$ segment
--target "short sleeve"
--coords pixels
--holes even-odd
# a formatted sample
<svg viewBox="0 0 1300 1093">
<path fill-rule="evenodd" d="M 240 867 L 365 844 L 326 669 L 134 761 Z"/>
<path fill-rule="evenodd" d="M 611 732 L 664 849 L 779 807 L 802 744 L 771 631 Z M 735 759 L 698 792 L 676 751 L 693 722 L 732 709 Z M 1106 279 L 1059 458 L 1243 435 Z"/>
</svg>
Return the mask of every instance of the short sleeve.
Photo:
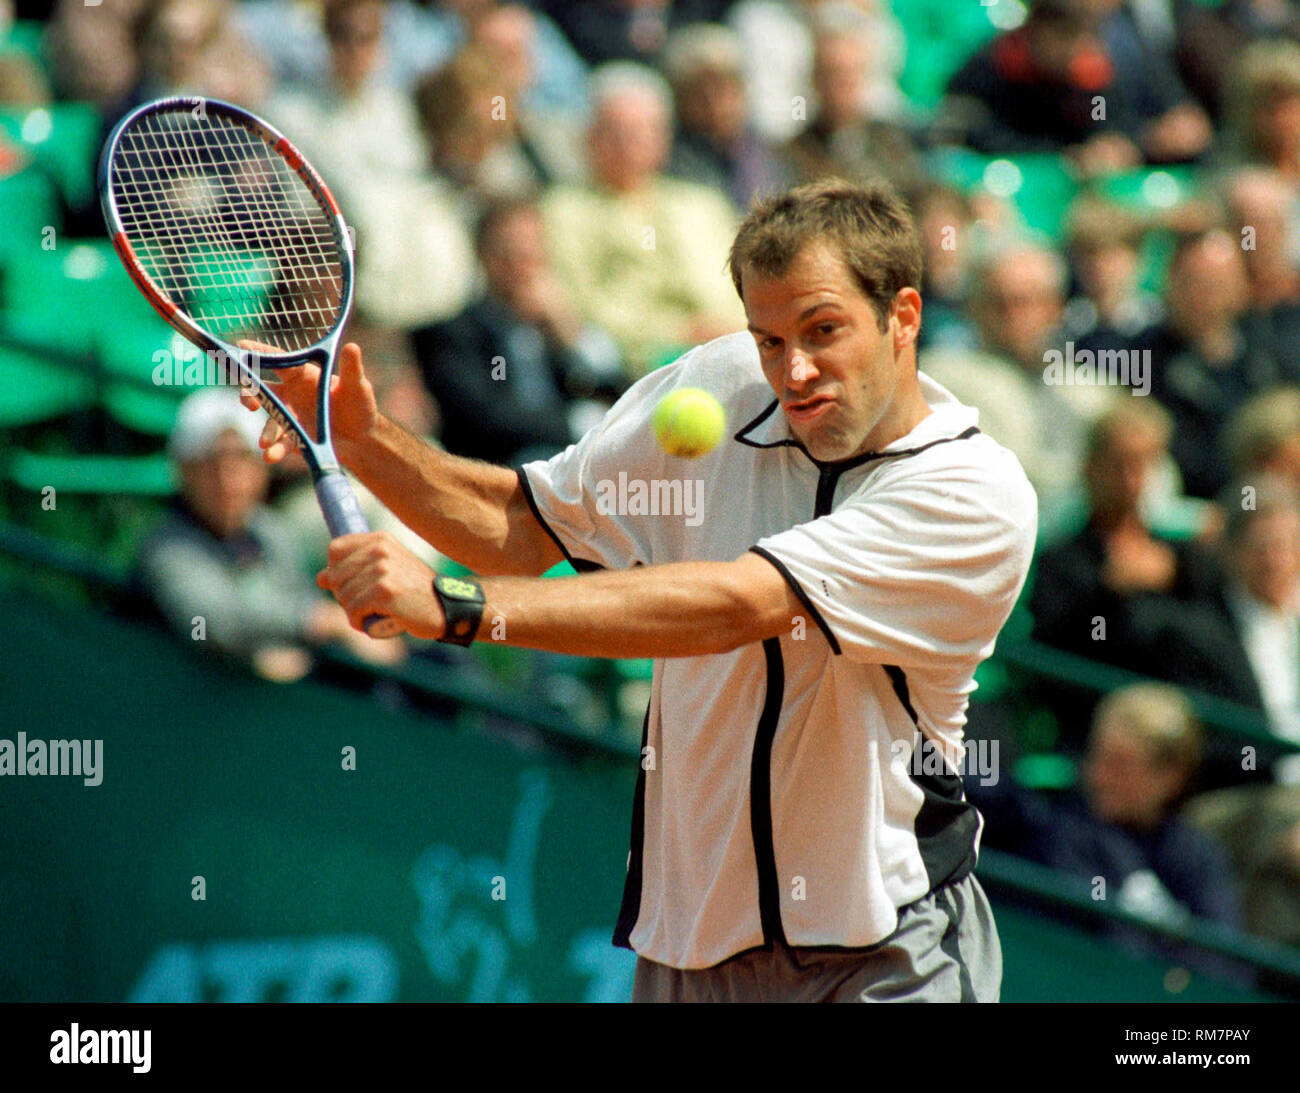
<svg viewBox="0 0 1300 1093">
<path fill-rule="evenodd" d="M 520 481 L 533 512 L 573 566 L 580 571 L 595 568 L 623 569 L 653 562 L 652 521 L 619 513 L 616 506 L 601 503 L 604 496 L 616 494 L 621 474 L 625 481 L 659 478 L 663 473 L 664 455 L 653 438 L 652 414 L 659 401 L 679 383 L 685 364 L 699 351 L 695 348 L 676 361 L 645 376 L 629 388 L 599 423 L 578 441 L 549 460 L 526 463 L 519 470 Z"/>
<path fill-rule="evenodd" d="M 902 461 L 879 486 L 865 487 L 830 514 L 760 540 L 753 549 L 777 567 L 810 612 L 835 652 L 861 662 L 928 668 L 971 666 L 987 656 L 1025 581 L 1032 554 L 1036 524 L 1036 498 L 1016 461 L 1004 450 L 978 439 L 972 441 L 995 458 L 981 466 L 957 466 L 929 460 L 924 467 L 908 468 Z"/>
</svg>

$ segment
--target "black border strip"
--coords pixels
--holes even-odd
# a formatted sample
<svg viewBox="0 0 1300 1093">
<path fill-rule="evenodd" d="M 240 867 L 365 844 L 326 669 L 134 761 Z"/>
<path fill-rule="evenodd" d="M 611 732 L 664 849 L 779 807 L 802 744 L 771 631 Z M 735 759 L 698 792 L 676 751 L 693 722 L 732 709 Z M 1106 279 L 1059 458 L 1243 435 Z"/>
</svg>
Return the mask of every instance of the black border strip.
<svg viewBox="0 0 1300 1093">
<path fill-rule="evenodd" d="M 528 479 L 522 467 L 515 470 L 525 498 L 532 513 L 542 529 L 547 533 L 561 551 L 564 557 L 577 572 L 589 572 L 605 570 L 604 566 L 599 563 L 573 557 L 567 548 L 542 515 L 537 504 Z"/>
<path fill-rule="evenodd" d="M 781 920 L 779 879 L 776 866 L 771 805 L 771 754 L 784 696 L 784 668 L 779 638 L 768 638 L 763 641 L 767 673 L 767 685 L 764 704 L 755 736 L 750 779 L 751 833 L 758 876 L 759 908 L 765 948 L 776 942 L 787 944 Z"/>
<path fill-rule="evenodd" d="M 796 579 L 781 561 L 761 546 L 752 546 L 750 550 L 773 565 L 789 585 L 796 596 L 825 636 L 834 654 L 841 655 L 841 648 L 837 639 L 822 615 Z"/>
</svg>

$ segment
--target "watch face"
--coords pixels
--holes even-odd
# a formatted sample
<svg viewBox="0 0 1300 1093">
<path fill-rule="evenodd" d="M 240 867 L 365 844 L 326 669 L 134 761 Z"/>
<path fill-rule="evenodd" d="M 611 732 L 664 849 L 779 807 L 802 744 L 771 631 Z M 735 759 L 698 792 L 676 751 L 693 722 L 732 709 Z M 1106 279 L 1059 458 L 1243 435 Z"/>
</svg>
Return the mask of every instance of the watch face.
<svg viewBox="0 0 1300 1093">
<path fill-rule="evenodd" d="M 477 601 L 482 593 L 476 584 L 458 578 L 445 576 L 438 578 L 438 589 L 449 596 L 461 599 Z"/>
</svg>

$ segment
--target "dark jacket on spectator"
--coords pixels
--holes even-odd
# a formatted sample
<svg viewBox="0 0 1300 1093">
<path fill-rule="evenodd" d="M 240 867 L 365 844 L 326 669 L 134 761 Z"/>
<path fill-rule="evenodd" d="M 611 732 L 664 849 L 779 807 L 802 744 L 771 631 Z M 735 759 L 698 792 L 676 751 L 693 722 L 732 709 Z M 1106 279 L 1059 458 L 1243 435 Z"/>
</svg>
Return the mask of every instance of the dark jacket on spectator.
<svg viewBox="0 0 1300 1093">
<path fill-rule="evenodd" d="M 1023 29 L 999 35 L 977 52 L 950 80 L 937 131 L 939 138 L 963 143 L 985 154 L 1055 153 L 1085 142 L 1100 133 L 1117 132 L 1136 142 L 1142 120 L 1119 93 L 1113 61 L 1101 50 L 1080 57 L 1071 80 L 1065 82 L 1040 70 L 1031 53 L 1028 36 Z M 1096 97 L 1104 99 L 1105 117 L 1097 117 Z"/>
<path fill-rule="evenodd" d="M 571 441 L 567 417 L 570 381 L 583 369 L 579 354 L 546 337 L 539 329 L 515 317 L 502 303 L 484 297 L 454 318 L 414 331 L 413 343 L 425 385 L 438 403 L 441 443 L 453 454 L 505 464 L 529 449 L 561 449 Z"/>
</svg>

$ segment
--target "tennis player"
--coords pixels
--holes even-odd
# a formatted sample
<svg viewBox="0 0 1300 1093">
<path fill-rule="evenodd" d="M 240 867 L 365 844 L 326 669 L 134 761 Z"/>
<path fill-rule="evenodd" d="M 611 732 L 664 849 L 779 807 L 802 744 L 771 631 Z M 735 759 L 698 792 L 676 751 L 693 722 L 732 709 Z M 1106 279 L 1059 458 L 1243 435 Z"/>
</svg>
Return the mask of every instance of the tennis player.
<svg viewBox="0 0 1300 1093">
<path fill-rule="evenodd" d="M 464 644 L 485 640 L 584 656 L 655 658 L 623 900 L 614 941 L 637 951 L 634 1000 L 998 1000 L 1002 955 L 988 901 L 973 874 L 983 821 L 964 797 L 959 777 L 964 716 L 976 666 L 989 654 L 1026 578 L 1036 530 L 1036 498 L 1014 456 L 978 430 L 976 413 L 916 370 L 916 342 L 922 319 L 920 240 L 907 209 L 891 191 L 824 181 L 760 202 L 739 228 L 730 265 L 750 329 L 700 346 L 635 384 L 588 435 L 553 459 L 512 470 L 438 453 L 378 414 L 357 346 L 344 347 L 331 413 L 342 460 L 414 530 L 479 576 L 468 581 L 437 577 L 386 533 L 338 538 L 319 582 L 334 593 L 356 626 L 375 612 L 399 619 L 413 635 Z M 689 462 L 657 446 L 650 419 L 662 397 L 686 386 L 709 390 L 726 409 L 729 434 L 713 452 Z M 315 375 L 308 366 L 287 379 L 286 396 L 309 417 Z M 268 460 L 283 457 L 286 442 L 272 423 L 262 438 Z M 564 558 L 580 573 L 567 580 L 537 578 Z M 692 494 L 692 511 L 674 511 L 673 498 Z"/>
</svg>

